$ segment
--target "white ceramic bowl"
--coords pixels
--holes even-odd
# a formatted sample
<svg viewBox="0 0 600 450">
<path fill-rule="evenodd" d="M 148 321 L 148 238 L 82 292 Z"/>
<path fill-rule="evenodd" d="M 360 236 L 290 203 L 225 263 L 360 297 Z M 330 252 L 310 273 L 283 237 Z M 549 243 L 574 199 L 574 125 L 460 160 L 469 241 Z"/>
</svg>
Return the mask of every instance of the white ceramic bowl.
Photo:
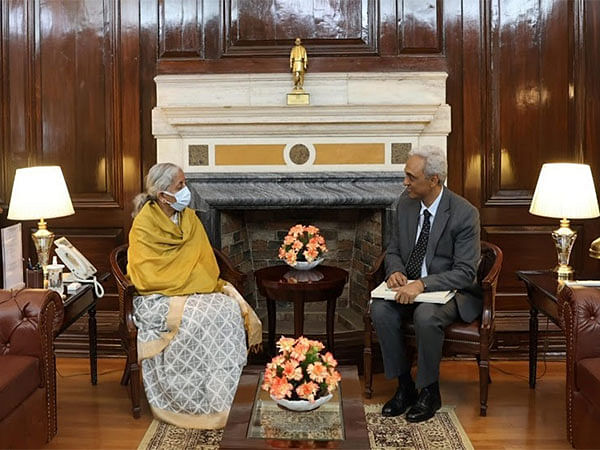
<svg viewBox="0 0 600 450">
<path fill-rule="evenodd" d="M 297 270 L 310 270 L 318 266 L 318 265 L 325 259 L 321 257 L 311 262 L 303 261 L 297 261 L 295 265 L 289 265 L 292 267 Z"/>
<path fill-rule="evenodd" d="M 319 398 L 313 402 L 306 400 L 295 400 L 283 399 L 279 400 L 275 398 L 271 395 L 271 398 L 279 405 L 289 410 L 299 412 L 304 412 L 313 410 L 319 407 L 331 399 L 333 395 L 331 393 Z"/>
</svg>

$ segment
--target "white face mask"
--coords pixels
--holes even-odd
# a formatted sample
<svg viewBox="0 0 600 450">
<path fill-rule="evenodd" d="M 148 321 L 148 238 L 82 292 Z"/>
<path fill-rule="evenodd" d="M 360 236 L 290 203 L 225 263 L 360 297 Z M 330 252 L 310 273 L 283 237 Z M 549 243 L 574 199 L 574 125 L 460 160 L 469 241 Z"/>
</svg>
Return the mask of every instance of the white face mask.
<svg viewBox="0 0 600 450">
<path fill-rule="evenodd" d="M 175 193 L 171 193 L 169 192 L 163 191 L 163 193 L 173 197 L 175 197 L 176 201 L 171 203 L 170 201 L 169 204 L 174 210 L 181 212 L 190 204 L 191 200 L 191 192 L 187 186 L 184 186 L 183 188 Z"/>
</svg>

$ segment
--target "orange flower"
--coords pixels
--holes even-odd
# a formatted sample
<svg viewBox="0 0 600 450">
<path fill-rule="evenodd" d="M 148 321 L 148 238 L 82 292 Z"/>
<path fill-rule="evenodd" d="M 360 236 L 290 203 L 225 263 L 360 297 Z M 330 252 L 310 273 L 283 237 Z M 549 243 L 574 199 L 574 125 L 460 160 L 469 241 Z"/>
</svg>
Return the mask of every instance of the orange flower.
<svg viewBox="0 0 600 450">
<path fill-rule="evenodd" d="M 305 337 L 301 337 L 296 341 L 296 345 L 294 347 L 290 356 L 296 359 L 300 362 L 306 358 L 306 354 L 310 349 L 310 345 L 308 339 L 304 338 Z"/>
<path fill-rule="evenodd" d="M 311 380 L 321 383 L 329 374 L 326 366 L 318 362 L 308 365 L 307 371 L 310 376 Z"/>
<path fill-rule="evenodd" d="M 308 382 L 300 385 L 296 388 L 296 392 L 300 398 L 306 399 L 311 402 L 315 402 L 315 395 L 319 388 L 317 384 L 313 382 Z"/>
<path fill-rule="evenodd" d="M 318 258 L 319 254 L 317 250 L 313 249 L 308 249 L 303 252 L 304 258 L 305 256 L 306 261 L 311 262 Z"/>
<path fill-rule="evenodd" d="M 293 250 L 289 250 L 285 255 L 285 259 L 288 264 L 292 265 L 292 266 L 296 264 L 297 258 L 297 254 Z"/>
<path fill-rule="evenodd" d="M 324 356 L 322 358 L 324 363 L 329 367 L 336 367 L 338 363 L 330 352 L 326 352 Z"/>
<path fill-rule="evenodd" d="M 309 345 L 317 349 L 317 351 L 320 351 L 324 349 L 324 346 L 320 341 L 316 340 L 309 340 Z"/>
<path fill-rule="evenodd" d="M 280 350 L 281 351 L 285 353 L 290 353 L 292 350 L 295 342 L 295 338 L 287 338 L 283 336 L 282 336 L 277 343 L 277 346 Z"/>
<path fill-rule="evenodd" d="M 303 248 L 304 244 L 301 241 L 297 240 L 292 244 L 292 248 L 295 250 L 299 250 L 298 251 Z"/>
<path fill-rule="evenodd" d="M 279 248 L 278 258 L 283 259 L 285 258 L 286 251 L 284 247 L 283 246 Z"/>
<path fill-rule="evenodd" d="M 285 377 L 275 377 L 272 382 L 270 390 L 270 394 L 274 397 L 278 399 L 282 399 L 287 396 L 287 397 L 291 397 L 291 394 L 293 389 L 293 385 L 289 383 Z"/>
<path fill-rule="evenodd" d="M 328 392 L 332 392 L 337 386 L 341 379 L 341 375 L 337 371 L 333 370 L 330 374 L 326 376 L 325 381 L 327 385 Z"/>
<path fill-rule="evenodd" d="M 302 234 L 304 230 L 304 229 L 303 225 L 299 224 L 296 225 L 292 227 L 291 227 L 288 233 L 288 234 L 294 236 L 292 237 L 296 237 Z"/>
<path fill-rule="evenodd" d="M 283 240 L 284 245 L 288 245 L 292 244 L 295 240 L 294 236 L 292 236 L 288 234 L 288 235 L 285 236 L 284 241 Z"/>
<path fill-rule="evenodd" d="M 302 380 L 303 376 L 302 369 L 297 361 L 293 359 L 286 361 L 283 367 L 283 374 L 289 381 L 294 380 L 298 381 Z"/>
<path fill-rule="evenodd" d="M 314 226 L 310 225 L 305 227 L 304 226 L 304 231 L 305 231 L 313 235 L 316 235 L 318 232 L 319 234 L 319 228 L 318 228 Z"/>
</svg>

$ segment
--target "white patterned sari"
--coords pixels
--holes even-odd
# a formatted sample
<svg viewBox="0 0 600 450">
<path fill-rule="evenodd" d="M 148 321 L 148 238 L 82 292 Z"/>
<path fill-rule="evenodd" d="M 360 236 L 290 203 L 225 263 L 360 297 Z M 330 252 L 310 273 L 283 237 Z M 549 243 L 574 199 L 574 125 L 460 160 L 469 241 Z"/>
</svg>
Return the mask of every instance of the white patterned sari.
<svg viewBox="0 0 600 450">
<path fill-rule="evenodd" d="M 177 297 L 169 297 L 158 294 L 134 297 L 134 321 L 138 329 L 138 356 L 141 361 L 145 392 L 154 415 L 161 420 L 181 427 L 211 429 L 224 427 L 243 367 L 247 357 L 245 329 L 239 306 L 235 299 L 222 293 L 211 293 Z"/>
</svg>

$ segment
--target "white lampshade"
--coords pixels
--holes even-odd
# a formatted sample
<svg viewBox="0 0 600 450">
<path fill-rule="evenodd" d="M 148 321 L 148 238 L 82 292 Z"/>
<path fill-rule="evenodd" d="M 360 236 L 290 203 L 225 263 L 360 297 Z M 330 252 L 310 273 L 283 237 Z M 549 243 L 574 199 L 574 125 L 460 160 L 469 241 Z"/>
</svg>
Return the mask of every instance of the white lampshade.
<svg viewBox="0 0 600 450">
<path fill-rule="evenodd" d="M 16 171 L 7 219 L 15 220 L 31 220 L 46 219 L 66 216 L 74 214 L 73 208 L 68 190 L 60 166 L 39 166 L 17 169 Z"/>
<path fill-rule="evenodd" d="M 530 208 L 529 212 L 535 215 L 554 218 L 579 219 L 594 218 L 600 216 L 600 213 L 590 166 L 586 164 L 560 163 L 547 163 L 542 166 Z"/>
</svg>

